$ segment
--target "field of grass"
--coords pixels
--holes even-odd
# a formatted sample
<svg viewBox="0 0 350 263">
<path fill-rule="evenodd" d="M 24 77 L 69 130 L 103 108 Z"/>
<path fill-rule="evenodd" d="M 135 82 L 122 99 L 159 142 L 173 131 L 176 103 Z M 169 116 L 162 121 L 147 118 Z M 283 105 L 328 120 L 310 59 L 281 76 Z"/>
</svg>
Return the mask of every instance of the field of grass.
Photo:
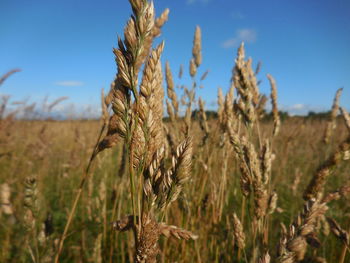
<svg viewBox="0 0 350 263">
<path fill-rule="evenodd" d="M 2 199 L 5 194 L 4 185 L 8 187 L 8 201 L 12 212 L 7 214 L 3 208 L 1 216 L 1 262 L 30 262 L 32 257 L 38 262 L 51 262 L 68 215 L 78 185 L 92 151 L 100 126 L 99 121 L 15 121 L 5 133 L 1 133 L 1 145 L 0 174 Z M 220 146 L 220 133 L 213 132 L 204 148 L 197 141 L 194 146 L 191 177 L 185 186 L 182 194 L 166 216 L 166 223 L 187 228 L 200 237 L 196 240 L 188 242 L 175 239 L 160 238 L 161 257 L 164 262 L 238 262 L 233 233 L 233 213 L 241 214 L 242 197 L 240 186 L 240 172 L 232 150 Z M 85 188 L 74 219 L 66 240 L 61 258 L 62 262 L 132 262 L 134 241 L 131 232 L 116 232 L 110 223 L 131 212 L 129 178 L 121 166 L 123 151 L 121 141 L 114 149 L 103 152 L 98 156 Z M 305 203 L 301 195 L 317 168 L 347 135 L 346 127 L 340 122 L 330 145 L 324 145 L 321 131 L 325 129 L 325 121 L 316 121 L 300 118 L 288 120 L 282 123 L 280 134 L 275 139 L 273 152 L 275 156 L 271 176 L 271 186 L 278 194 L 277 210 L 269 216 L 269 253 L 274 257 L 281 233 L 280 224 L 290 225 Z M 319 255 L 331 262 L 337 262 L 342 249 L 342 242 L 334 237 L 320 219 L 317 230 L 321 245 L 318 249 L 310 247 L 307 255 Z M 350 206 L 347 199 L 331 202 L 327 215 L 337 220 L 343 228 L 349 227 Z M 349 181 L 349 164 L 345 162 L 337 167 L 327 182 L 325 192 L 334 191 Z M 249 262 L 253 255 L 250 223 L 253 203 L 247 205 L 247 216 L 243 228 L 246 235 L 245 255 Z M 262 123 L 261 130 L 267 133 L 271 130 L 272 123 Z M 209 120 L 209 128 L 214 131 L 217 126 L 217 120 Z M 35 210 L 34 218 L 26 218 L 29 209 Z M 195 122 L 194 134 L 202 135 L 201 131 Z M 30 199 L 31 206 L 26 205 Z"/>
<path fill-rule="evenodd" d="M 133 13 L 125 28 L 124 36 L 114 51 L 118 70 L 108 95 L 102 94 L 102 115 L 100 120 L 32 120 L 15 118 L 15 114 L 5 113 L 7 100 L 3 99 L 0 116 L 0 262 L 146 262 L 250 262 L 254 263 L 331 262 L 349 262 L 349 225 L 350 210 L 349 199 L 350 120 L 347 111 L 338 105 L 341 88 L 336 94 L 331 112 L 322 118 L 292 117 L 282 118 L 278 109 L 276 83 L 270 74 L 272 113 L 266 113 L 265 107 L 268 97 L 260 93 L 257 78 L 259 66 L 253 71 L 251 59 L 246 59 L 243 43 L 239 48 L 232 72 L 232 88 L 225 94 L 218 90 L 218 111 L 209 118 L 204 103 L 196 94 L 201 77 L 196 75 L 201 63 L 201 29 L 196 27 L 189 70 L 192 81 L 187 87 L 176 88 L 169 64 L 162 65 L 160 59 L 164 46 L 163 42 L 152 49 L 152 44 L 167 19 L 168 9 L 155 19 L 153 5 L 145 0 L 130 0 Z M 166 103 L 167 115 L 162 111 Z"/>
</svg>

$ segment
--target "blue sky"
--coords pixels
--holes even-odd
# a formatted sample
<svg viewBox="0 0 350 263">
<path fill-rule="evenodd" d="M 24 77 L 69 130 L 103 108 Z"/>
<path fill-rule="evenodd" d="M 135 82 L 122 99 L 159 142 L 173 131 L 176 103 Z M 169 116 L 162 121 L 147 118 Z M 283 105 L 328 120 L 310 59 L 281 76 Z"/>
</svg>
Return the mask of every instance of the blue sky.
<svg viewBox="0 0 350 263">
<path fill-rule="evenodd" d="M 202 43 L 203 63 L 199 70 L 199 75 L 208 69 L 210 72 L 199 93 L 207 102 L 207 107 L 211 108 L 215 107 L 218 85 L 227 91 L 238 44 L 244 40 L 246 44 L 246 55 L 252 57 L 255 63 L 262 60 L 262 70 L 258 78 L 263 80 L 261 87 L 262 93 L 270 93 L 266 73 L 272 74 L 277 81 L 280 108 L 296 113 L 312 110 L 326 110 L 330 108 L 336 89 L 344 87 L 341 103 L 344 107 L 350 108 L 350 0 L 249 0 L 245 1 L 225 0 L 153 0 L 158 16 L 167 6 L 170 10 L 169 22 L 165 24 L 160 40 L 165 40 L 164 63 L 167 59 L 176 77 L 180 64 L 184 65 L 186 79 L 179 80 L 175 77 L 175 83 L 191 85 L 188 77 L 188 62 L 191 56 L 193 35 L 196 24 L 202 28 Z M 102 0 L 98 1 L 86 0 L 0 0 L 0 75 L 15 67 L 22 68 L 21 72 L 8 79 L 0 89 L 0 94 L 10 94 L 15 101 L 30 97 L 30 101 L 41 101 L 48 94 L 52 100 L 63 95 L 70 98 L 67 103 L 74 103 L 79 108 L 88 105 L 98 105 L 100 100 L 100 88 L 107 89 L 116 72 L 116 67 L 112 50 L 116 45 L 118 34 L 122 35 L 125 24 L 131 12 L 128 0 Z"/>
</svg>

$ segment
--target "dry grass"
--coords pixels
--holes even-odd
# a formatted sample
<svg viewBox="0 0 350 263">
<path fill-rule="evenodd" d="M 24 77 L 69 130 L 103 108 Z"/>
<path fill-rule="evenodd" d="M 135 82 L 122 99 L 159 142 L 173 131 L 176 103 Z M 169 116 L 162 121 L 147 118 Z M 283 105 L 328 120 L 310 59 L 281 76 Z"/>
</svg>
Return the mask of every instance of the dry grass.
<svg viewBox="0 0 350 263">
<path fill-rule="evenodd" d="M 118 69 L 110 90 L 106 97 L 102 91 L 102 116 L 100 121 L 39 121 L 15 120 L 15 114 L 0 114 L 0 212 L 1 262 L 278 262 L 346 262 L 349 258 L 349 223 L 350 207 L 347 199 L 349 192 L 349 116 L 344 108 L 339 107 L 340 90 L 336 95 L 329 120 L 319 120 L 296 117 L 281 121 L 278 110 L 277 85 L 271 75 L 267 76 L 271 85 L 272 121 L 266 120 L 265 106 L 268 96 L 260 93 L 258 78 L 260 63 L 254 72 L 252 59 L 246 59 L 243 43 L 239 48 L 232 73 L 230 90 L 225 94 L 219 89 L 217 118 L 208 118 L 203 100 L 197 97 L 197 88 L 209 72 L 205 71 L 197 81 L 202 60 L 201 49 L 201 30 L 196 26 L 188 74 L 192 77 L 191 89 L 184 87 L 180 105 L 177 96 L 181 90 L 177 90 L 169 62 L 165 64 L 168 122 L 163 118 L 164 91 L 161 58 L 164 47 L 163 41 L 153 49 L 153 40 L 159 36 L 170 11 L 166 10 L 156 19 L 153 3 L 144 0 L 130 0 L 133 15 L 129 20 L 114 52 Z M 340 108 L 346 122 L 336 118 Z M 49 106 L 50 110 L 64 98 L 59 98 Z M 180 117 L 180 107 L 184 107 L 185 115 Z M 198 106 L 196 119 L 191 115 Z M 4 98 L 2 108 L 6 107 L 8 100 Z M 179 80 L 184 73 L 181 66 Z"/>
<path fill-rule="evenodd" d="M 53 231 L 48 233 L 45 247 L 39 247 L 41 258 L 51 249 L 55 251 L 66 220 L 76 187 L 93 148 L 93 142 L 99 131 L 99 121 L 66 121 L 62 122 L 36 121 L 31 122 L 17 121 L 10 130 L 12 138 L 4 144 L 6 136 L 2 133 L 2 150 L 10 153 L 0 158 L 1 173 L 2 191 L 1 219 L 2 223 L 1 230 L 2 242 L 1 259 L 10 262 L 24 262 L 32 260 L 27 246 L 22 246 L 30 236 L 25 227 L 25 183 L 28 176 L 37 174 L 37 196 L 39 208 L 36 224 L 38 228 L 52 215 Z M 231 150 L 225 155 L 226 148 L 220 148 L 220 135 L 212 135 L 209 144 L 202 148 L 202 137 L 194 137 L 194 147 L 193 168 L 189 183 L 185 184 L 183 192 L 165 216 L 167 224 L 192 230 L 199 237 L 194 243 L 183 245 L 177 241 L 168 242 L 161 237 L 160 250 L 165 262 L 205 262 L 209 261 L 236 262 L 238 250 L 234 249 L 234 228 L 232 214 L 240 215 L 242 200 L 239 166 Z M 133 238 L 126 233 L 115 234 L 110 223 L 131 213 L 129 184 L 127 174 L 120 171 L 123 164 L 123 146 L 120 141 L 112 151 L 104 152 L 97 157 L 93 174 L 85 188 L 63 250 L 61 261 L 66 262 L 93 259 L 93 251 L 97 243 L 101 244 L 101 256 L 104 262 L 114 261 L 125 262 L 133 258 Z M 270 185 L 278 194 L 277 209 L 270 216 L 268 224 L 270 256 L 275 259 L 276 253 L 274 248 L 279 242 L 280 235 L 275 226 L 281 224 L 290 225 L 303 206 L 303 192 L 317 167 L 324 162 L 326 147 L 323 142 L 323 133 L 318 132 L 327 126 L 325 121 L 291 119 L 284 122 L 274 144 L 276 157 L 273 163 Z M 338 201 L 331 201 L 326 215 L 336 220 L 343 230 L 348 228 L 348 215 L 350 211 L 345 192 L 337 189 L 349 180 L 348 163 L 342 162 L 325 186 L 325 192 L 339 196 Z M 317 229 L 322 246 L 317 249 L 317 254 L 326 258 L 330 262 L 337 262 L 341 253 L 342 242 L 325 233 L 322 227 Z M 251 239 L 251 219 L 246 215 L 243 228 L 246 238 L 246 252 L 248 261 L 253 254 Z M 262 123 L 260 129 L 271 135 L 273 123 Z M 346 128 L 340 119 L 335 133 L 346 135 Z M 334 144 L 329 151 L 335 150 L 344 138 L 334 138 Z M 209 120 L 208 125 L 214 131 L 217 126 L 217 120 Z M 199 123 L 194 122 L 193 133 L 201 134 Z M 254 208 L 250 205 L 244 209 L 247 215 Z M 292 185 L 297 177 L 301 177 L 299 185 Z M 105 185 L 105 194 L 101 194 L 101 185 Z M 227 168 L 222 166 L 227 161 Z M 310 248 L 307 253 L 313 254 Z"/>
</svg>

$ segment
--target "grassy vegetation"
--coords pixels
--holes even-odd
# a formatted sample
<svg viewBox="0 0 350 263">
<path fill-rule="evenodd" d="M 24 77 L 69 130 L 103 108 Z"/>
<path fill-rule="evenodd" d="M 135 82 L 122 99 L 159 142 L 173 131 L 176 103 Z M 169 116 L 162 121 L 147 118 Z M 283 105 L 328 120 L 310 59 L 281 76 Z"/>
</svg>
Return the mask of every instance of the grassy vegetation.
<svg viewBox="0 0 350 263">
<path fill-rule="evenodd" d="M 6 134 L 1 134 L 0 176 L 2 185 L 8 184 L 10 193 L 9 202 L 13 212 L 9 214 L 1 213 L 1 262 L 31 262 L 30 254 L 36 250 L 37 242 L 41 262 L 51 262 L 68 214 L 78 184 L 94 145 L 94 141 L 99 131 L 100 123 L 96 121 L 15 121 Z M 196 144 L 191 180 L 185 187 L 183 194 L 167 216 L 167 222 L 173 225 L 184 226 L 200 236 L 197 240 L 186 244 L 182 241 L 161 239 L 161 256 L 165 262 L 206 262 L 210 261 L 227 262 L 237 262 L 237 251 L 234 247 L 232 214 L 241 212 L 240 173 L 231 149 L 225 162 L 223 158 L 223 149 L 219 147 L 219 133 L 213 133 L 213 137 L 205 148 Z M 133 257 L 133 238 L 129 232 L 116 232 L 110 223 L 126 214 L 131 213 L 130 194 L 128 190 L 128 176 L 121 171 L 122 142 L 113 149 L 98 155 L 93 172 L 85 188 L 63 250 L 61 262 L 110 262 L 129 262 Z M 347 132 L 341 121 L 338 127 L 330 145 L 324 145 L 322 133 L 326 126 L 326 121 L 313 121 L 302 119 L 290 119 L 282 124 L 281 131 L 274 144 L 275 159 L 272 171 L 271 186 L 278 193 L 277 211 L 270 216 L 270 254 L 275 256 L 275 248 L 279 241 L 280 233 L 279 223 L 284 223 L 287 227 L 303 207 L 302 193 L 317 168 L 346 136 Z M 36 179 L 36 213 L 35 217 L 36 237 L 25 227 L 25 216 L 26 180 L 34 175 Z M 341 249 L 341 242 L 327 232 L 323 225 L 318 232 L 322 245 L 315 253 L 326 258 L 330 262 L 337 262 Z M 327 215 L 337 220 L 343 228 L 348 228 L 350 206 L 345 198 L 331 203 Z M 342 163 L 336 170 L 326 185 L 326 192 L 333 191 L 346 183 L 349 179 L 349 163 Z M 245 249 L 248 260 L 252 255 L 249 238 Z M 268 133 L 271 129 L 271 123 L 262 124 L 261 130 Z M 248 236 L 250 226 L 247 218 L 244 229 Z M 213 130 L 218 124 L 213 120 L 208 124 Z M 196 134 L 201 134 L 196 122 L 194 129 Z M 224 187 L 224 196 L 220 197 L 220 187 Z M 312 255 L 316 249 L 310 249 L 309 254 Z M 47 220 L 50 214 L 53 221 Z M 46 228 L 47 236 L 42 233 Z M 210 158 L 209 162 L 203 161 Z"/>
<path fill-rule="evenodd" d="M 239 48 L 232 72 L 232 88 L 225 94 L 218 89 L 218 110 L 208 118 L 204 101 L 196 96 L 196 92 L 206 73 L 199 78 L 197 72 L 201 64 L 201 32 L 198 26 L 195 31 L 189 70 L 192 80 L 190 87 L 176 90 L 169 63 L 164 66 L 167 98 L 167 119 L 163 111 L 164 102 L 163 73 L 160 57 L 164 48 L 163 42 L 152 50 L 153 39 L 160 35 L 160 31 L 168 16 L 168 9 L 155 19 L 153 4 L 145 0 L 130 0 L 133 14 L 126 26 L 123 38 L 114 51 L 117 65 L 117 74 L 107 95 L 102 94 L 102 120 L 88 121 L 19 120 L 4 111 L 9 99 L 3 99 L 0 115 L 0 262 L 254 262 L 336 262 L 343 263 L 349 261 L 349 222 L 350 208 L 347 196 L 349 192 L 350 126 L 348 113 L 337 104 L 342 90 L 337 91 L 331 112 L 322 118 L 280 116 L 277 100 L 277 85 L 270 74 L 272 113 L 267 115 L 265 108 L 268 97 L 260 93 L 257 78 L 259 68 L 252 70 L 252 60 L 245 58 L 243 43 Z M 176 96 L 182 92 L 181 104 Z M 340 109 L 343 119 L 336 118 Z M 1 78 L 0 84 L 10 75 Z"/>
</svg>

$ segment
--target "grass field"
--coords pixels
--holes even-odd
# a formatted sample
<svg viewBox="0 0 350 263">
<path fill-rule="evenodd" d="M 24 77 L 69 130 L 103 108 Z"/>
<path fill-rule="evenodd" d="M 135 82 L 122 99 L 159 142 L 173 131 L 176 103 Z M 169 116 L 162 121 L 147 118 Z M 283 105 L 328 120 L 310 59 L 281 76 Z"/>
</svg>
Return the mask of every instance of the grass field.
<svg viewBox="0 0 350 263">
<path fill-rule="evenodd" d="M 205 78 L 207 73 L 200 77 L 196 73 L 202 62 L 200 28 L 196 27 L 189 70 L 192 81 L 187 88 L 176 88 L 169 64 L 162 65 L 160 57 L 164 48 L 163 42 L 152 49 L 153 40 L 160 35 L 162 26 L 167 21 L 168 9 L 155 19 L 153 5 L 145 0 L 130 0 L 133 15 L 126 25 L 124 35 L 114 50 L 118 72 L 107 95 L 102 94 L 102 115 L 100 120 L 30 120 L 5 111 L 8 101 L 4 96 L 0 110 L 0 262 L 224 262 L 281 263 L 304 262 L 349 262 L 349 199 L 350 120 L 345 108 L 338 106 L 341 89 L 336 92 L 332 110 L 321 118 L 311 117 L 286 117 L 278 109 L 277 86 L 273 77 L 268 75 L 271 87 L 271 114 L 265 110 L 268 97 L 260 93 L 258 77 L 259 65 L 253 71 L 253 61 L 246 58 L 243 42 L 238 51 L 232 73 L 231 89 L 225 94 L 218 89 L 218 110 L 214 113 L 205 111 L 205 103 L 196 94 L 201 79 Z M 9 75 L 0 78 L 0 85 Z M 59 99 L 49 109 L 64 99 Z M 25 111 L 34 110 L 28 106 Z"/>
<path fill-rule="evenodd" d="M 8 186 L 9 204 L 12 213 L 1 212 L 1 262 L 30 262 L 32 257 L 41 262 L 51 262 L 70 209 L 76 189 L 92 151 L 101 124 L 97 121 L 15 121 L 7 132 L 1 134 L 1 164 L 2 199 L 5 194 L 4 185 Z M 234 245 L 233 224 L 232 213 L 241 214 L 242 196 L 240 189 L 240 173 L 232 149 L 225 149 L 219 146 L 219 133 L 213 133 L 204 148 L 195 143 L 191 177 L 178 201 L 167 214 L 166 221 L 170 224 L 185 227 L 200 237 L 195 241 L 187 242 L 174 239 L 161 239 L 161 258 L 166 262 L 237 262 L 237 250 Z M 131 233 L 125 232 L 120 233 L 113 230 L 110 223 L 126 214 L 131 214 L 131 209 L 128 176 L 121 170 L 122 146 L 121 141 L 113 150 L 109 150 L 99 155 L 87 183 L 66 241 L 62 256 L 62 262 L 132 262 L 134 242 Z M 271 256 L 275 255 L 280 236 L 280 224 L 289 225 L 302 208 L 304 202 L 302 198 L 303 191 L 318 167 L 346 136 L 347 132 L 344 125 L 340 122 L 331 143 L 327 146 L 322 141 L 326 122 L 297 118 L 288 120 L 282 123 L 280 135 L 274 141 L 274 153 L 276 157 L 272 165 L 271 186 L 278 194 L 277 210 L 269 216 L 269 249 Z M 309 248 L 308 255 L 316 254 L 325 258 L 330 262 L 336 262 L 341 252 L 342 243 L 329 233 L 323 224 L 316 229 L 322 246 L 317 249 Z M 331 202 L 326 216 L 334 218 L 345 228 L 349 227 L 348 218 L 350 210 L 347 199 Z M 349 164 L 344 162 L 338 166 L 327 182 L 325 192 L 334 191 L 349 181 Z M 250 219 L 249 211 L 253 209 L 253 203 L 246 207 L 248 215 L 243 228 L 247 238 L 251 233 Z M 245 254 L 248 260 L 253 256 L 252 241 L 246 238 Z M 35 212 L 34 218 L 26 219 L 26 213 L 29 208 L 25 201 L 33 198 L 31 207 Z M 273 123 L 263 123 L 260 130 L 267 132 L 271 130 Z M 209 126 L 213 131 L 218 126 L 217 120 L 209 120 Z M 194 134 L 201 135 L 201 131 L 195 122 Z M 36 180 L 31 185 L 27 180 Z"/>
</svg>

